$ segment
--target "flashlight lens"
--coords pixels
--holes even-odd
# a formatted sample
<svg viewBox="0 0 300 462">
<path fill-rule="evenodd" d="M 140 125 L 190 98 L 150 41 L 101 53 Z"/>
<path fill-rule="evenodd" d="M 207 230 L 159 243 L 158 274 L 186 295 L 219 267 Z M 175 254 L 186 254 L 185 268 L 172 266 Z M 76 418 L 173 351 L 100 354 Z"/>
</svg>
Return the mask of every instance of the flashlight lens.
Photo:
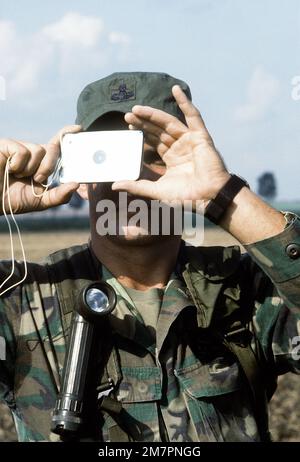
<svg viewBox="0 0 300 462">
<path fill-rule="evenodd" d="M 96 288 L 90 288 L 86 293 L 86 302 L 90 309 L 95 312 L 99 313 L 104 312 L 109 308 L 109 302 L 108 298 L 106 294 L 100 290 Z"/>
</svg>

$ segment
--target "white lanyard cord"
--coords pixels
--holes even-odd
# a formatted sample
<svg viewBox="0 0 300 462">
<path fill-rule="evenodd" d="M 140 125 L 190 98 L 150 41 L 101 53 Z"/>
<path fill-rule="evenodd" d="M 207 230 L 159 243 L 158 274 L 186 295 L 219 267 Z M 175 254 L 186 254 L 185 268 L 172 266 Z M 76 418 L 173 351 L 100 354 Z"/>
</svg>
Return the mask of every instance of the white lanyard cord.
<svg viewBox="0 0 300 462">
<path fill-rule="evenodd" d="M 11 253 L 11 258 L 12 262 L 11 271 L 9 275 L 0 285 L 0 289 L 10 280 L 14 273 L 15 269 L 15 258 L 13 236 L 10 221 L 7 214 L 5 204 L 5 197 L 7 196 L 8 207 L 11 218 L 16 228 L 21 248 L 24 265 L 24 275 L 22 279 L 11 286 L 7 288 L 0 292 L 0 297 L 8 291 L 20 284 L 27 278 L 28 271 L 26 258 L 25 251 L 22 239 L 20 230 L 16 220 L 12 209 L 10 196 L 9 185 L 9 172 L 10 156 L 6 163 L 4 175 L 2 198 L 2 206 L 3 214 L 7 223 L 10 237 Z M 62 163 L 62 159 L 60 158 L 57 163 L 53 173 L 51 181 L 45 185 L 43 184 L 41 185 L 45 188 L 43 192 L 39 194 L 36 193 L 34 189 L 34 182 L 31 176 L 31 187 L 34 197 L 40 198 L 44 196 L 55 179 L 61 167 Z M 60 134 L 60 145 L 62 145 L 62 139 L 65 134 Z"/>
<path fill-rule="evenodd" d="M 11 204 L 9 188 L 9 165 L 10 159 L 8 159 L 6 163 L 4 176 L 4 180 L 2 198 L 2 207 L 4 216 L 8 226 L 10 238 L 11 249 L 11 253 L 12 265 L 10 275 L 1 283 L 0 288 L 1 289 L 13 275 L 15 270 L 15 262 L 14 247 L 12 231 L 10 222 L 8 216 L 6 212 L 5 201 L 5 197 L 7 194 L 8 203 L 8 207 L 11 218 L 16 227 L 21 248 L 24 264 L 24 275 L 22 279 L 9 287 L 0 292 L 0 296 L 1 296 L 24 281 L 27 276 L 27 262 L 24 248 L 19 227 L 14 216 Z"/>
<path fill-rule="evenodd" d="M 32 176 L 31 178 L 31 183 L 32 195 L 33 193 L 34 197 L 41 198 L 48 190 L 54 181 L 61 167 L 62 163 L 62 159 L 60 158 L 56 165 L 55 169 L 54 171 L 50 182 L 46 184 L 40 184 L 45 188 L 43 192 L 39 194 L 36 193 L 34 189 L 34 184 Z"/>
</svg>

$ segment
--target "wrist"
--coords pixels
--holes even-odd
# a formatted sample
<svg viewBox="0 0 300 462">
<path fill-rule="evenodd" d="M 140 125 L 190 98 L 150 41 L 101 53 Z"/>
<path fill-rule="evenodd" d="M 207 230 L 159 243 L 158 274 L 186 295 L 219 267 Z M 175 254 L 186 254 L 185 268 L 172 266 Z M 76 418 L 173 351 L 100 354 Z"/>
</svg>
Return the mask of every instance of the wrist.
<svg viewBox="0 0 300 462">
<path fill-rule="evenodd" d="M 231 174 L 228 172 L 224 172 L 224 174 L 220 176 L 216 179 L 215 180 L 211 187 L 208 197 L 207 204 L 212 200 L 214 200 L 221 190 L 229 180 L 231 178 Z"/>
<path fill-rule="evenodd" d="M 287 223 L 284 214 L 275 209 L 265 202 L 251 190 L 247 188 L 242 188 L 231 203 L 219 224 L 223 229 L 232 235 L 242 244 L 248 244 L 262 240 L 276 235 L 280 233 L 284 230 Z"/>
</svg>

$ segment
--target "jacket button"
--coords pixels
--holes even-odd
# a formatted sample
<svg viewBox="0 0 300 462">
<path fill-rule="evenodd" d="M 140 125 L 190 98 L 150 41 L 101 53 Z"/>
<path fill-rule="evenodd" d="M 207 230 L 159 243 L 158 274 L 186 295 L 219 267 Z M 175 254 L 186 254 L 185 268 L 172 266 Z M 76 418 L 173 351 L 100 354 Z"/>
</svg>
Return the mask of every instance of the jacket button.
<svg viewBox="0 0 300 462">
<path fill-rule="evenodd" d="M 292 243 L 293 244 L 289 244 L 286 248 L 286 252 L 288 256 L 292 259 L 296 259 L 300 257 L 300 247 L 298 244 Z"/>
</svg>

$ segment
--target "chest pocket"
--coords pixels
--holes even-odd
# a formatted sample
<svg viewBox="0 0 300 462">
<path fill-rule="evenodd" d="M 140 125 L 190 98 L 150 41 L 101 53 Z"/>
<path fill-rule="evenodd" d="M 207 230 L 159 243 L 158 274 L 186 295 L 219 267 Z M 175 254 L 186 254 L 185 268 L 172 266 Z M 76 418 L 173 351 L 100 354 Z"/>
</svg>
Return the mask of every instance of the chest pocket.
<svg viewBox="0 0 300 462">
<path fill-rule="evenodd" d="M 258 441 L 257 427 L 249 401 L 249 396 L 242 373 L 238 364 L 223 357 L 218 357 L 206 364 L 196 364 L 175 371 L 188 411 L 199 441 L 239 441 L 243 442 L 250 441 Z"/>
<path fill-rule="evenodd" d="M 160 433 L 157 409 L 157 403 L 161 397 L 160 370 L 156 367 L 121 367 L 122 379 L 116 391 L 117 400 L 122 403 L 122 414 L 121 412 L 122 428 L 131 436 L 133 441 L 151 442 L 160 440 Z M 116 441 L 114 434 L 116 423 L 110 416 L 104 415 L 103 437 L 105 441 Z"/>
</svg>

